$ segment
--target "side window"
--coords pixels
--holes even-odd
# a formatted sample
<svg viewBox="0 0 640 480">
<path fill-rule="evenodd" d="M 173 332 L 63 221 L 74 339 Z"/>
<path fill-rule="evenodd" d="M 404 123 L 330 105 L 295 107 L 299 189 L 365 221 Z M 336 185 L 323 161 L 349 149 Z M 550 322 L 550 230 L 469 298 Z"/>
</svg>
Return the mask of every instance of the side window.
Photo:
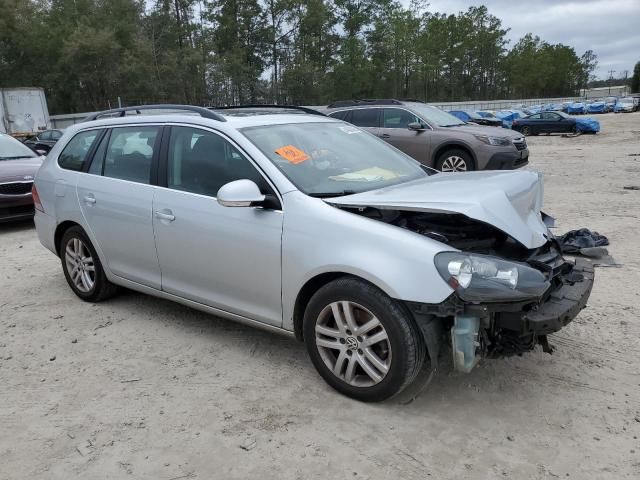
<svg viewBox="0 0 640 480">
<path fill-rule="evenodd" d="M 58 131 L 52 131 L 50 132 L 51 136 L 51 139 L 56 141 L 60 139 L 62 136 L 62 132 Z"/>
<path fill-rule="evenodd" d="M 128 127 L 112 129 L 104 158 L 103 175 L 107 177 L 147 184 L 150 182 L 150 176 L 152 159 L 159 135 L 160 127 Z"/>
<path fill-rule="evenodd" d="M 187 127 L 172 127 L 168 155 L 168 188 L 215 197 L 220 187 L 229 182 L 241 179 L 248 179 L 253 181 L 260 187 L 261 191 L 266 192 L 271 190 L 264 178 L 249 161 L 230 143 L 219 135 L 203 130 Z"/>
<path fill-rule="evenodd" d="M 535 114 L 529 117 L 531 119 L 541 119 L 541 114 Z"/>
<path fill-rule="evenodd" d="M 41 140 L 52 140 L 51 131 L 44 131 L 38 135 L 38 139 Z"/>
<path fill-rule="evenodd" d="M 378 127 L 379 125 L 378 117 L 380 109 L 358 109 L 352 111 L 352 116 L 351 123 L 357 126 L 362 127 Z"/>
<path fill-rule="evenodd" d="M 85 160 L 88 153 L 99 134 L 102 130 L 91 130 L 89 131 L 81 132 L 74 136 L 68 144 L 64 148 L 58 159 L 58 163 L 60 167 L 65 169 L 79 171 L 82 169 Z"/>
<path fill-rule="evenodd" d="M 419 122 L 419 120 L 416 116 L 405 110 L 396 108 L 384 108 L 384 117 L 383 128 L 390 128 L 407 129 L 409 123 L 415 122 Z"/>
</svg>

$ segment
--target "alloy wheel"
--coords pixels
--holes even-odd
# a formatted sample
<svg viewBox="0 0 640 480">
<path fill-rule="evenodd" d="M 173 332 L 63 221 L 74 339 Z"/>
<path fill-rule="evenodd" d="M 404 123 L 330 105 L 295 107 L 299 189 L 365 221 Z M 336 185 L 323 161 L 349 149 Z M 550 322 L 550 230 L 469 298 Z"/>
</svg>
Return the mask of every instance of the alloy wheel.
<svg viewBox="0 0 640 480">
<path fill-rule="evenodd" d="M 95 284 L 95 264 L 90 250 L 81 239 L 73 236 L 68 242 L 65 248 L 65 261 L 69 277 L 74 285 L 80 292 L 87 293 L 91 291 Z"/>
<path fill-rule="evenodd" d="M 526 136 L 530 135 L 530 131 L 529 127 L 526 127 L 526 126 L 522 128 L 522 134 Z"/>
<path fill-rule="evenodd" d="M 339 301 L 328 304 L 320 313 L 316 321 L 315 330 L 315 341 L 319 354 L 327 368 L 332 371 L 335 376 L 352 386 L 361 387 L 367 387 L 375 385 L 382 381 L 390 369 L 392 358 L 391 345 L 386 331 L 380 320 L 367 309 L 358 303 L 347 301 Z"/>
<path fill-rule="evenodd" d="M 450 156 L 445 159 L 442 165 L 441 170 L 443 172 L 454 172 L 467 171 L 468 167 L 465 159 L 459 156 Z"/>
</svg>

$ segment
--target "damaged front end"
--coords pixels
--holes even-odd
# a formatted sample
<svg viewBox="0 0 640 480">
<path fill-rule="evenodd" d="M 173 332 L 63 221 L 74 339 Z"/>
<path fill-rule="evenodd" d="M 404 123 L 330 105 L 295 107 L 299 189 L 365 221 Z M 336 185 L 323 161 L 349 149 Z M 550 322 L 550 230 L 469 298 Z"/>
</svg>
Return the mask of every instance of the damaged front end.
<svg viewBox="0 0 640 480">
<path fill-rule="evenodd" d="M 352 212 L 404 228 L 433 239 L 456 249 L 436 255 L 435 262 L 438 272 L 454 291 L 448 299 L 438 305 L 430 304 L 408 303 L 425 335 L 432 364 L 436 361 L 444 341 L 451 346 L 455 371 L 469 372 L 482 357 L 494 358 L 523 354 L 540 344 L 545 352 L 552 353 L 546 336 L 563 328 L 585 307 L 593 285 L 594 271 L 590 262 L 580 259 L 573 263 L 563 258 L 560 246 L 551 233 L 547 232 L 547 242 L 535 248 L 528 248 L 496 227 L 461 214 L 395 210 L 366 207 L 350 208 Z M 548 225 L 552 219 L 540 212 L 541 221 Z"/>
</svg>

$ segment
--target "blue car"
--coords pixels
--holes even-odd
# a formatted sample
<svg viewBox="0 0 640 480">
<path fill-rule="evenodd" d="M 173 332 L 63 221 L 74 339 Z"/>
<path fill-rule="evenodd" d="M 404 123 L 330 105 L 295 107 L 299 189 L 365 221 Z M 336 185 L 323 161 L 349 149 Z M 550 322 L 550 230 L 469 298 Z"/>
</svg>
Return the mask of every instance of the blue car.
<svg viewBox="0 0 640 480">
<path fill-rule="evenodd" d="M 571 114 L 582 114 L 586 113 L 586 107 L 584 103 L 580 102 L 574 102 L 576 103 L 571 103 L 567 106 L 566 113 Z"/>
<path fill-rule="evenodd" d="M 605 102 L 599 101 L 597 102 L 593 102 L 586 105 L 586 113 L 606 113 L 607 111 L 606 105 Z"/>
<path fill-rule="evenodd" d="M 472 123 L 480 125 L 500 127 L 502 126 L 502 121 L 495 117 L 485 117 L 481 115 L 477 112 L 466 110 L 454 110 L 448 112 L 463 121 L 467 123 Z"/>
<path fill-rule="evenodd" d="M 496 111 L 494 115 L 502 121 L 502 127 L 510 129 L 512 128 L 512 124 L 514 120 L 520 117 L 519 113 L 509 110 Z"/>
</svg>

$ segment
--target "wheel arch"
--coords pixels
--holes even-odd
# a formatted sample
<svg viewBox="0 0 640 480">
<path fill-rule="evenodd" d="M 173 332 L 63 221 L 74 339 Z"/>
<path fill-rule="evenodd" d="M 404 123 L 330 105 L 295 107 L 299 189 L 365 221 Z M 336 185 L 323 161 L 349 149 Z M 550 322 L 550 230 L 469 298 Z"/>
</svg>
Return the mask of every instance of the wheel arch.
<svg viewBox="0 0 640 480">
<path fill-rule="evenodd" d="M 442 154 L 449 150 L 459 149 L 464 151 L 470 155 L 475 166 L 477 169 L 477 158 L 472 148 L 468 145 L 464 143 L 458 142 L 447 142 L 437 147 L 432 157 L 432 165 L 436 165 L 436 163 Z"/>
<path fill-rule="evenodd" d="M 82 226 L 76 222 L 69 220 L 67 220 L 60 223 L 56 228 L 54 235 L 54 247 L 59 257 L 60 255 L 60 251 L 62 238 L 64 234 L 69 228 L 77 226 L 84 230 Z"/>
<path fill-rule="evenodd" d="M 355 274 L 342 271 L 332 271 L 318 274 L 307 280 L 298 292 L 294 305 L 293 312 L 293 324 L 295 337 L 302 342 L 303 338 L 303 320 L 306 309 L 311 298 L 319 289 L 333 281 L 344 277 L 348 277 L 356 279 L 369 284 L 382 291 L 388 295 L 384 288 L 372 281 Z"/>
</svg>

